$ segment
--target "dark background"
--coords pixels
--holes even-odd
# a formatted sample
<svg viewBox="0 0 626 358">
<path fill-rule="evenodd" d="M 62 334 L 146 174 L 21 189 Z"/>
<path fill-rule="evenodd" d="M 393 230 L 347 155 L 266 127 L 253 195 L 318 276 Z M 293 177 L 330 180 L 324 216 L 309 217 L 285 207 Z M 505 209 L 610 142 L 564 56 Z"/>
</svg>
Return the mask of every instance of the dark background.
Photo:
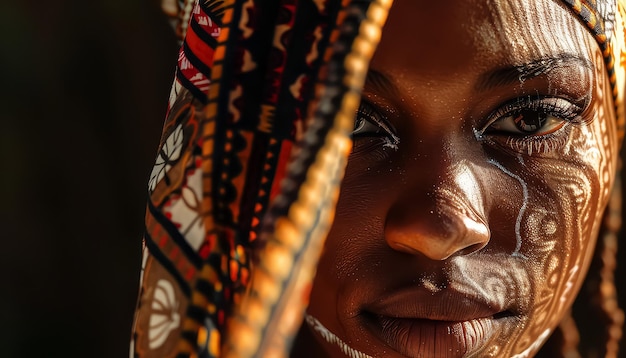
<svg viewBox="0 0 626 358">
<path fill-rule="evenodd" d="M 0 0 L 0 357 L 127 357 L 133 312 L 137 293 L 146 184 L 155 156 L 178 51 L 174 35 L 156 0 L 21 0 Z M 623 265 L 618 267 L 618 282 L 623 282 Z"/>
<path fill-rule="evenodd" d="M 0 0 L 0 357 L 127 357 L 132 318 L 137 292 L 147 180 L 155 157 L 176 62 L 178 47 L 173 32 L 155 0 Z"/>
</svg>

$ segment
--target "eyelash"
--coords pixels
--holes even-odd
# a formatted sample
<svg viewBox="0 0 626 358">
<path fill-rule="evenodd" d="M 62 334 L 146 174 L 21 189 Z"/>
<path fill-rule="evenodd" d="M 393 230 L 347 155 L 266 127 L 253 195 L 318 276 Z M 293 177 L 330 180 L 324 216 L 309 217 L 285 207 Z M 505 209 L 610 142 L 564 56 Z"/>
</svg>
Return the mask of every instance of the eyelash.
<svg viewBox="0 0 626 358">
<path fill-rule="evenodd" d="M 479 140 L 489 140 L 500 144 L 503 139 L 506 146 L 517 152 L 525 152 L 529 155 L 536 153 L 548 153 L 561 147 L 567 142 L 571 128 L 570 124 L 578 124 L 583 122 L 582 118 L 583 108 L 565 99 L 557 97 L 530 96 L 517 98 L 501 107 L 490 115 L 486 125 L 476 133 Z M 529 112 L 545 117 L 544 122 L 537 126 L 533 124 L 526 124 L 521 117 Z M 518 119 L 519 121 L 512 125 L 517 128 L 518 132 L 494 129 L 492 127 L 499 122 Z M 557 128 L 545 133 L 540 133 L 545 126 L 550 123 Z M 529 130 L 519 127 L 520 122 L 522 127 L 537 127 Z M 502 128 L 506 127 L 508 123 L 503 123 Z"/>
<path fill-rule="evenodd" d="M 354 130 L 351 137 L 355 140 L 362 137 L 373 137 L 382 138 L 384 141 L 383 147 L 389 147 L 397 150 L 400 140 L 400 139 L 395 133 L 394 127 L 390 125 L 386 117 L 379 112 L 373 105 L 362 99 L 356 114 Z M 368 125 L 373 127 L 367 130 Z"/>
</svg>

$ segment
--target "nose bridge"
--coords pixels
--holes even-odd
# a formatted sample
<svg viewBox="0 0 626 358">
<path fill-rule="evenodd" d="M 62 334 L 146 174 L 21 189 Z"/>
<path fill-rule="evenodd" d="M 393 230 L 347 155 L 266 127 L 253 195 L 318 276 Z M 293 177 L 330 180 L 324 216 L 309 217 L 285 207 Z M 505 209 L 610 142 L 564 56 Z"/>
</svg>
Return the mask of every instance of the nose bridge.
<svg viewBox="0 0 626 358">
<path fill-rule="evenodd" d="M 485 193 L 479 179 L 480 169 L 466 160 L 462 160 L 457 163 L 452 164 L 446 174 L 446 180 L 450 181 L 450 184 L 444 183 L 436 190 L 442 202 L 455 200 L 453 205 L 454 209 L 470 218 L 480 221 L 485 221 Z"/>
<path fill-rule="evenodd" d="M 452 158 L 447 151 L 440 157 L 432 160 L 441 160 L 438 164 L 430 163 L 431 171 L 422 171 L 422 178 L 411 182 L 416 184 L 408 188 L 406 193 L 402 193 L 390 210 L 386 221 L 385 234 L 386 240 L 390 248 L 412 254 L 419 253 L 434 260 L 443 260 L 455 255 L 471 253 L 482 248 L 488 243 L 490 235 L 485 213 L 485 191 L 479 180 L 480 169 L 467 160 Z"/>
</svg>

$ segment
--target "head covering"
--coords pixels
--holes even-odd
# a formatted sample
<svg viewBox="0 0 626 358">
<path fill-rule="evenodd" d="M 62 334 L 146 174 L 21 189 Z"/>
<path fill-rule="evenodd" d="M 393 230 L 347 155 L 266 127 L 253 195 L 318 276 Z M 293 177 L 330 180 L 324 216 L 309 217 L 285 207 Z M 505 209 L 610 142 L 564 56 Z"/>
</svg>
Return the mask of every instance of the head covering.
<svg viewBox="0 0 626 358">
<path fill-rule="evenodd" d="M 376 49 L 392 0 L 211 0 L 189 1 L 163 0 L 163 9 L 170 15 L 182 42 L 159 152 L 149 180 L 143 269 L 131 357 L 165 356 L 192 357 L 287 355 L 293 338 L 302 321 L 315 268 L 332 220 L 343 173 L 351 147 L 351 133 L 370 59 Z M 624 6 L 614 1 L 562 1 L 594 36 L 603 53 L 614 96 L 620 140 L 624 134 L 625 45 Z"/>
<path fill-rule="evenodd" d="M 624 95 L 626 82 L 626 49 L 625 45 L 626 31 L 624 20 L 625 10 L 623 1 L 597 0 L 562 0 L 593 34 L 603 54 L 610 83 L 612 88 L 616 112 L 620 143 L 623 138 L 625 121 L 624 112 Z"/>
</svg>

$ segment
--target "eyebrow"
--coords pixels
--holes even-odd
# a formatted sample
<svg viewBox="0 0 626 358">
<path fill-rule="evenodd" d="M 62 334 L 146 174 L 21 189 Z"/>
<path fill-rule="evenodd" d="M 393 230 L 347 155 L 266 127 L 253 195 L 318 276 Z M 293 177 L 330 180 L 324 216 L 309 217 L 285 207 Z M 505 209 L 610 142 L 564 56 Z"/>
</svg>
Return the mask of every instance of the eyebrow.
<svg viewBox="0 0 626 358">
<path fill-rule="evenodd" d="M 475 89 L 478 91 L 484 91 L 502 86 L 518 83 L 536 77 L 547 74 L 555 69 L 574 65 L 584 67 L 593 72 L 594 65 L 590 60 L 577 54 L 564 53 L 553 57 L 541 58 L 525 64 L 505 67 L 496 69 L 480 76 L 476 83 Z M 371 88 L 380 93 L 398 93 L 399 91 L 395 84 L 391 81 L 389 76 L 383 72 L 370 68 L 366 77 L 366 86 Z"/>
<path fill-rule="evenodd" d="M 475 89 L 478 91 L 483 91 L 498 87 L 521 82 L 536 77 L 547 74 L 553 70 L 562 67 L 574 65 L 583 67 L 593 71 L 593 65 L 590 60 L 577 54 L 571 54 L 565 53 L 554 57 L 543 58 L 521 65 L 511 66 L 497 69 L 484 74 L 477 80 Z"/>
<path fill-rule="evenodd" d="M 381 72 L 374 69 L 370 68 L 367 74 L 366 79 L 366 87 L 369 87 L 380 93 L 385 93 L 389 94 L 398 93 L 398 90 L 396 86 L 390 79 L 387 75 Z"/>
</svg>

